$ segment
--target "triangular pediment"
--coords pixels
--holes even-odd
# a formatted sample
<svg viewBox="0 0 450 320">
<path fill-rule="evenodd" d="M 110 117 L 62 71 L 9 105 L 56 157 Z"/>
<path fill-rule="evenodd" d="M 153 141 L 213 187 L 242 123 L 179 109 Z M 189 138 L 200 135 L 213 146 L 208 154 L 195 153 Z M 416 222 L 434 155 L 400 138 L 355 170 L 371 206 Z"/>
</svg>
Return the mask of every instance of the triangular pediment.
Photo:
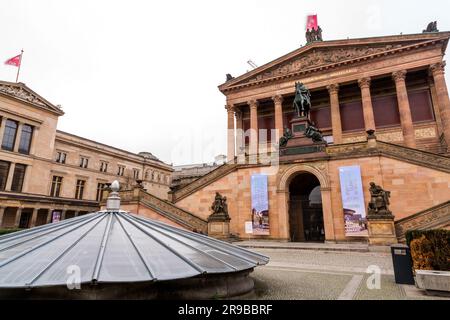
<svg viewBox="0 0 450 320">
<path fill-rule="evenodd" d="M 64 113 L 61 108 L 52 104 L 29 88 L 25 84 L 21 83 L 14 83 L 10 82 L 0 81 L 0 93 L 14 98 L 48 110 L 59 115 L 63 115 Z"/>
<path fill-rule="evenodd" d="M 446 32 L 441 33 L 423 34 L 404 36 L 395 36 L 360 39 L 316 42 L 296 50 L 284 56 L 247 73 L 239 77 L 228 81 L 219 87 L 223 91 L 232 88 L 268 81 L 293 74 L 327 68 L 362 60 L 375 58 L 390 53 L 394 53 L 421 47 L 425 45 L 434 44 L 439 41 L 447 43 L 450 33 Z"/>
</svg>

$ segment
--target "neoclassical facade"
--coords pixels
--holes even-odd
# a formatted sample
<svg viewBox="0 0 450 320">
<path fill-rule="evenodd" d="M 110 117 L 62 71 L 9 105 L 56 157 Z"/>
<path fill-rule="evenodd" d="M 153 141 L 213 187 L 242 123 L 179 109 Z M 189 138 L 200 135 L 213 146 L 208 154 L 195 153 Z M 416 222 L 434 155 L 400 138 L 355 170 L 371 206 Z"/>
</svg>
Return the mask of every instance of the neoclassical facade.
<svg viewBox="0 0 450 320">
<path fill-rule="evenodd" d="M 150 153 L 145 152 L 136 154 L 68 133 L 57 130 L 58 117 L 65 115 L 61 108 L 52 104 L 22 83 L 12 83 L 0 81 L 0 228 L 26 228 L 51 222 L 55 219 L 64 219 L 98 210 L 103 196 L 103 190 L 108 184 L 117 179 L 121 182 L 124 188 L 130 188 L 138 182 L 147 191 L 166 200 L 171 182 L 172 167 L 162 162 Z"/>
<path fill-rule="evenodd" d="M 228 159 L 243 153 L 252 154 L 270 149 L 294 115 L 292 107 L 295 83 L 301 81 L 311 90 L 313 107 L 312 119 L 323 132 L 331 145 L 365 140 L 365 131 L 375 129 L 380 140 L 438 153 L 447 153 L 450 139 L 450 104 L 444 75 L 445 63 L 443 59 L 450 33 L 443 32 L 349 40 L 315 42 L 241 76 L 230 80 L 218 87 L 227 98 L 228 130 Z"/>
<path fill-rule="evenodd" d="M 369 184 L 373 182 L 391 192 L 391 209 L 395 216 L 395 232 L 399 240 L 409 228 L 450 228 L 450 102 L 444 75 L 445 67 L 444 56 L 450 35 L 449 31 L 417 34 L 313 42 L 236 78 L 228 75 L 226 82 L 218 87 L 225 96 L 228 125 L 228 158 L 230 162 L 171 194 L 172 204 L 206 221 L 211 214 L 211 204 L 217 192 L 229 200 L 230 233 L 244 239 L 274 239 L 288 241 L 366 241 L 364 237 L 349 237 L 349 228 L 343 220 L 353 213 L 343 205 L 340 174 L 342 168 L 359 167 L 365 207 L 370 201 Z M 268 162 L 262 159 L 276 159 L 278 155 L 278 141 L 285 128 L 290 128 L 294 115 L 293 103 L 296 82 L 303 82 L 311 92 L 311 120 L 322 132 L 328 144 L 321 153 L 303 154 L 299 152 L 296 157 L 284 158 Z M 246 233 L 246 223 L 254 223 L 252 201 L 252 176 L 267 175 L 268 210 L 269 232 L 264 235 Z M 366 133 L 373 130 L 376 138 Z"/>
</svg>

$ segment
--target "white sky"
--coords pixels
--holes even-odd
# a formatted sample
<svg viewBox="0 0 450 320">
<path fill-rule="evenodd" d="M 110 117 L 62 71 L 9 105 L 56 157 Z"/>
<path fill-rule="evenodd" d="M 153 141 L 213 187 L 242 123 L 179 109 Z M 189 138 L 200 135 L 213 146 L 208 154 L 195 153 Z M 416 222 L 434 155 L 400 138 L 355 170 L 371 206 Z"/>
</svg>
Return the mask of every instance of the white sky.
<svg viewBox="0 0 450 320">
<path fill-rule="evenodd" d="M 424 2 L 420 0 L 398 1 L 344 0 L 246 1 L 242 0 L 212 1 L 139 1 L 135 0 L 109 1 L 62 0 L 50 1 L 1 0 L 0 23 L 2 34 L 0 53 L 1 62 L 25 50 L 20 80 L 53 103 L 62 105 L 66 115 L 60 118 L 58 129 L 134 152 L 149 151 L 167 163 L 182 164 L 212 161 L 215 155 L 226 152 L 226 123 L 225 98 L 216 87 L 224 82 L 226 72 L 236 77 L 251 68 L 245 62 L 250 59 L 260 66 L 305 44 L 304 30 L 306 14 L 317 13 L 325 40 L 421 32 L 430 21 L 437 20 L 440 31 L 450 30 L 450 2 L 446 0 Z M 0 64 L 0 80 L 14 81 L 16 68 Z"/>
</svg>

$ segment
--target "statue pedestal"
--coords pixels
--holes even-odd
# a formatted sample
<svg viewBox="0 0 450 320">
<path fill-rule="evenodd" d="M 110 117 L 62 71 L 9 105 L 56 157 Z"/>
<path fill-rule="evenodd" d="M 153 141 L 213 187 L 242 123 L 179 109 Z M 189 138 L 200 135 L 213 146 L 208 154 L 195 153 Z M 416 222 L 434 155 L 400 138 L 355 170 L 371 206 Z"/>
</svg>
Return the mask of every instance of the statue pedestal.
<svg viewBox="0 0 450 320">
<path fill-rule="evenodd" d="M 313 139 L 306 136 L 306 131 L 312 124 L 308 117 L 298 117 L 291 120 L 290 124 L 290 128 L 293 136 L 288 142 L 286 146 L 280 147 L 280 160 L 283 161 L 295 160 L 299 158 L 314 158 L 314 157 L 326 155 L 326 148 L 327 144 L 325 141 L 319 142 L 314 142 Z"/>
<path fill-rule="evenodd" d="M 230 237 L 230 220 L 231 220 L 228 215 L 224 214 L 216 214 L 218 213 L 211 215 L 208 219 L 208 236 L 218 239 L 224 240 L 225 239 L 229 239 Z"/>
<path fill-rule="evenodd" d="M 368 223 L 369 239 L 369 244 L 372 245 L 388 246 L 390 245 L 397 244 L 398 242 L 395 231 L 394 220 L 394 215 L 388 215 L 370 216 L 370 214 L 367 218 Z"/>
</svg>

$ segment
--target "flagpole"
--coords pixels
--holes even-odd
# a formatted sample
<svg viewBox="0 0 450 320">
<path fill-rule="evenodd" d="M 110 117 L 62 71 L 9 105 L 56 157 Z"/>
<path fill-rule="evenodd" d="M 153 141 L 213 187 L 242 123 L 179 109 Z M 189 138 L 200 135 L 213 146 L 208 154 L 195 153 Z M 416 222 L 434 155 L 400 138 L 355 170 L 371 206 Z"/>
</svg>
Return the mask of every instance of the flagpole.
<svg viewBox="0 0 450 320">
<path fill-rule="evenodd" d="M 20 62 L 18 68 L 16 79 L 16 83 L 18 83 L 19 75 L 22 62 L 22 60 L 23 52 L 24 52 L 22 48 L 20 58 Z"/>
</svg>

